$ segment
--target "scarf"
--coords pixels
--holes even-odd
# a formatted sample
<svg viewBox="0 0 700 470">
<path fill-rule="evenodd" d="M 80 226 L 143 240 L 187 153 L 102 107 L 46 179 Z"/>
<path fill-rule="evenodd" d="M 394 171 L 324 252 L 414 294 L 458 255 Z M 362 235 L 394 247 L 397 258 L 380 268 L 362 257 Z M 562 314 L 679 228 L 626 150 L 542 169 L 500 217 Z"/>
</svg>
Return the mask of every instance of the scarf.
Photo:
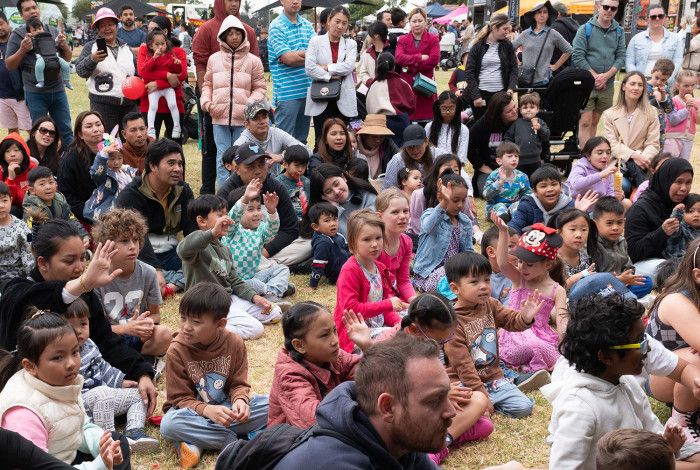
<svg viewBox="0 0 700 470">
<path fill-rule="evenodd" d="M 365 156 L 369 167 L 369 178 L 377 178 L 382 172 L 383 148 L 382 150 L 383 144 L 380 144 L 375 150 L 368 150 L 363 145 L 363 140 L 361 136 L 357 139 L 358 151 Z"/>
</svg>

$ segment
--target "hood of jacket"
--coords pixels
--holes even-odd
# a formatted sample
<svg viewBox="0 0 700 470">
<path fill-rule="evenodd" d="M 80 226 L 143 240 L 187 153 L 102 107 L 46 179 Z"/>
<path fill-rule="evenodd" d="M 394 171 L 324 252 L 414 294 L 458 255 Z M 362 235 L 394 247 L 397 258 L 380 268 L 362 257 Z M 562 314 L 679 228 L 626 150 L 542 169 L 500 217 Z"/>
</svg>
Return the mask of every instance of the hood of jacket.
<svg viewBox="0 0 700 470">
<path fill-rule="evenodd" d="M 231 53 L 235 53 L 236 56 L 245 55 L 250 51 L 250 44 L 248 40 L 246 30 L 241 21 L 237 16 L 229 15 L 224 18 L 217 35 L 221 50 Z M 241 31 L 243 36 L 243 39 L 241 43 L 235 51 L 232 50 L 225 41 L 225 37 L 223 37 L 230 28 L 235 28 Z"/>
<path fill-rule="evenodd" d="M 557 22 L 561 24 L 573 34 L 574 34 L 578 31 L 579 25 L 573 18 L 569 17 L 560 17 L 554 22 Z"/>
<path fill-rule="evenodd" d="M 617 393 L 620 385 L 629 380 L 634 380 L 633 376 L 622 376 L 618 385 L 612 383 L 588 373 L 576 371 L 566 363 L 567 369 L 559 379 L 542 387 L 540 390 L 549 403 L 553 404 L 557 398 L 563 395 L 566 391 L 577 388 L 585 388 L 595 395 L 603 399 Z"/>
<path fill-rule="evenodd" d="M 30 157 L 30 151 L 25 141 L 18 132 L 13 132 L 4 137 L 0 142 L 0 146 L 7 141 L 13 141 L 22 147 L 26 153 L 26 157 Z"/>
<path fill-rule="evenodd" d="M 551 216 L 557 213 L 566 207 L 573 200 L 570 196 L 566 194 L 562 191 L 560 195 L 559 199 L 554 207 L 550 210 L 546 210 L 539 199 L 533 195 L 531 198 L 536 205 L 543 213 L 544 224 L 547 225 Z"/>
</svg>

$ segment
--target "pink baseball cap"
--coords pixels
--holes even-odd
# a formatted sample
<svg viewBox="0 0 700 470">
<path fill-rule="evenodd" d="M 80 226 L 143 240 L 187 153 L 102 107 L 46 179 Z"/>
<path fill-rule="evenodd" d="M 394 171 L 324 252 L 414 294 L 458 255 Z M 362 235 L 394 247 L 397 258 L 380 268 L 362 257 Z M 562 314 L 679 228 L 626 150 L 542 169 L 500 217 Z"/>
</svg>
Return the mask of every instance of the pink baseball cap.
<svg viewBox="0 0 700 470">
<path fill-rule="evenodd" d="M 119 21 L 119 19 L 111 8 L 103 7 L 96 12 L 95 18 L 92 24 L 92 26 L 94 29 L 100 20 L 107 19 L 113 19 L 117 24 Z"/>
</svg>

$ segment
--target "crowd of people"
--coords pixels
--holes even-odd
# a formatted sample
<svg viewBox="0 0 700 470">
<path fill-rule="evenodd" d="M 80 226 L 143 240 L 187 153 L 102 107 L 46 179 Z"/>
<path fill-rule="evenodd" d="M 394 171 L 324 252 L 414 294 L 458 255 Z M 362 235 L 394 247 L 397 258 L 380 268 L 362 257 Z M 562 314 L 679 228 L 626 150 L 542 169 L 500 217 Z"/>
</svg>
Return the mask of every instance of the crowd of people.
<svg viewBox="0 0 700 470">
<path fill-rule="evenodd" d="M 495 13 L 483 27 L 449 25 L 461 45 L 461 62 L 442 91 L 433 76 L 440 59 L 440 40 L 424 9 L 381 11 L 362 42 L 350 37 L 350 13 L 343 5 L 325 10 L 320 32 L 300 14 L 301 0 L 280 0 L 283 10 L 261 37 L 239 17 L 239 0 L 215 0 L 213 15 L 186 45 L 167 17 L 152 17 L 145 32 L 136 26 L 132 7 L 99 9 L 75 65 L 76 74 L 87 81 L 89 107 L 71 121 L 64 62 L 73 58 L 63 34 L 41 21 L 35 0 L 17 0 L 25 25 L 12 30 L 0 12 L 0 126 L 9 130 L 0 147 L 0 454 L 14 468 L 130 469 L 132 454 L 163 451 L 150 422 L 174 448 L 181 468 L 196 467 L 204 451 L 217 451 L 219 468 L 239 468 L 258 459 L 278 469 L 329 467 L 431 469 L 465 443 L 487 439 L 494 432 L 493 414 L 525 420 L 533 413 L 532 391 L 539 390 L 551 404 L 549 469 L 700 468 L 700 336 L 700 194 L 691 192 L 695 170 L 691 162 L 699 103 L 696 46 L 666 29 L 664 7 L 649 5 L 649 28 L 627 40 L 615 18 L 618 0 L 599 0 L 593 18 L 578 26 L 562 4 L 541 3 L 523 16 L 523 31 L 514 38 L 509 17 Z M 594 87 L 579 122 L 580 155 L 567 178 L 547 160 L 551 137 L 538 92 L 569 66 L 590 72 Z M 192 188 L 185 175 L 184 97 L 190 53 L 195 66 L 201 137 L 201 188 Z M 251 393 L 247 344 L 281 327 L 283 337 L 269 394 Z M 309 289 L 329 286 L 336 296 L 334 308 L 301 298 L 290 274 L 306 275 Z M 161 308 L 177 291 L 179 321 L 161 322 Z M 652 411 L 648 397 L 670 404 L 672 412 L 664 425 Z M 143 80 L 146 92 L 135 101 L 123 94 L 133 76 Z M 47 32 L 57 50 L 47 55 L 38 42 Z M 161 406 L 156 399 L 159 379 L 167 397 Z M 516 461 L 497 468 L 522 469 Z"/>
</svg>

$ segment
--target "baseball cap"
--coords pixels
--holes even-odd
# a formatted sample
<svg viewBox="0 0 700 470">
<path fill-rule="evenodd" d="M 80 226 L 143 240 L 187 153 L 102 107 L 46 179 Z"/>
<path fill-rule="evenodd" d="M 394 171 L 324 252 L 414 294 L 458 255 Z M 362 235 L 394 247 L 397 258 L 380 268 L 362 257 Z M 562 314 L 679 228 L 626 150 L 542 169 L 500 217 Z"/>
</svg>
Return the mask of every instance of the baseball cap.
<svg viewBox="0 0 700 470">
<path fill-rule="evenodd" d="M 244 144 L 239 146 L 238 150 L 234 159 L 235 164 L 250 164 L 262 157 L 269 158 L 269 155 L 265 152 L 261 150 L 259 144 Z"/>
<path fill-rule="evenodd" d="M 585 297 L 592 296 L 597 296 L 606 297 L 610 295 L 617 294 L 631 300 L 636 300 L 636 297 L 623 283 L 610 273 L 592 273 L 576 282 L 568 293 L 568 300 L 570 305 L 574 304 L 579 300 Z"/>
<path fill-rule="evenodd" d="M 527 263 L 534 263 L 548 259 L 553 260 L 557 259 L 558 250 L 563 244 L 562 238 L 555 229 L 548 227 L 541 223 L 537 223 L 525 228 L 514 251 L 514 255 L 519 259 Z"/>
<path fill-rule="evenodd" d="M 403 146 L 406 147 L 420 145 L 424 143 L 426 139 L 426 134 L 425 129 L 421 126 L 417 124 L 412 124 L 405 128 L 403 135 Z"/>
<path fill-rule="evenodd" d="M 270 104 L 265 100 L 256 100 L 247 104 L 244 110 L 244 120 L 250 120 L 254 118 L 258 112 L 263 111 L 267 112 L 269 114 L 271 109 Z"/>
</svg>

